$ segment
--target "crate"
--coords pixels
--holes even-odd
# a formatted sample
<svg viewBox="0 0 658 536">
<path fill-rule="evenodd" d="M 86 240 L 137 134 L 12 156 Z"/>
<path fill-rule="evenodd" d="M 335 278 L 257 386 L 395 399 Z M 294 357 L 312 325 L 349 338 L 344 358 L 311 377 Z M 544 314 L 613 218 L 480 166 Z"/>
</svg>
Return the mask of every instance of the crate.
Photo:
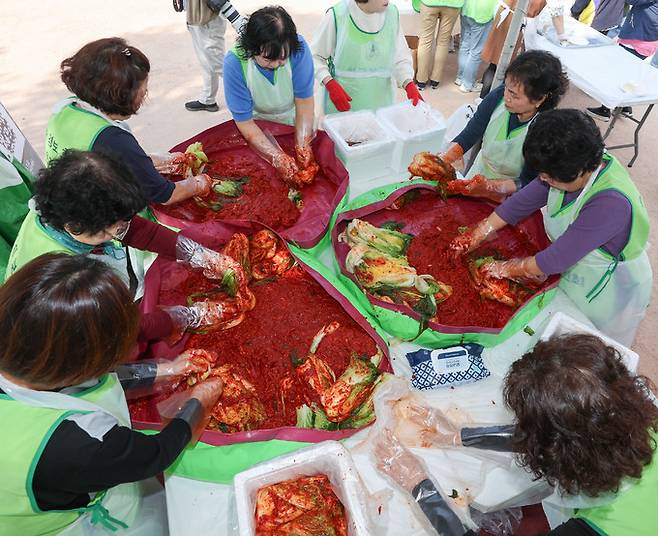
<svg viewBox="0 0 658 536">
<path fill-rule="evenodd" d="M 234 479 L 234 485 L 240 536 L 253 536 L 255 532 L 256 493 L 260 488 L 283 481 L 300 477 L 321 474 L 327 475 L 337 496 L 345 508 L 349 536 L 369 536 L 373 533 L 367 506 L 367 494 L 349 453 L 341 444 L 335 441 L 326 441 L 273 459 L 253 467 L 236 475 Z"/>
<path fill-rule="evenodd" d="M 393 135 L 396 140 L 396 146 L 393 154 L 392 163 L 393 170 L 399 173 L 405 172 L 412 160 L 414 155 L 423 151 L 437 153 L 441 151 L 446 130 L 446 122 L 442 114 L 421 101 L 416 106 L 412 105 L 411 101 L 407 101 L 377 110 L 376 115 L 385 129 Z"/>
<path fill-rule="evenodd" d="M 336 153 L 345 166 L 350 176 L 350 186 L 361 183 L 370 181 L 375 178 L 391 174 L 391 161 L 395 143 L 394 137 L 385 130 L 372 111 L 360 111 L 331 114 L 324 117 L 323 128 L 335 143 Z"/>
</svg>

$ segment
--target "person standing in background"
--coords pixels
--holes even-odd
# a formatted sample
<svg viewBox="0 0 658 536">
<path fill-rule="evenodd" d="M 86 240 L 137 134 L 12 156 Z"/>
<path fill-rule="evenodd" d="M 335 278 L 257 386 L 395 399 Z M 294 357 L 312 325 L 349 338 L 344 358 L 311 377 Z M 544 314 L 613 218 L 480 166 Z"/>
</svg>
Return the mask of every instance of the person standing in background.
<svg viewBox="0 0 658 536">
<path fill-rule="evenodd" d="M 498 0 L 465 0 L 460 19 L 461 31 L 461 38 L 459 50 L 458 71 L 455 83 L 463 94 L 481 90 L 483 84 L 475 82 L 481 60 L 480 56 L 490 30 L 495 10 Z"/>
<path fill-rule="evenodd" d="M 418 49 L 418 67 L 416 77 L 418 90 L 423 90 L 429 82 L 431 89 L 438 88 L 452 35 L 452 30 L 459 16 L 464 0 L 413 0 L 412 4 L 415 10 L 420 13 L 421 20 L 420 27 L 420 37 Z M 436 46 L 433 58 L 431 54 L 435 41 L 436 34 Z M 438 34 L 436 28 L 438 23 Z"/>
<path fill-rule="evenodd" d="M 187 20 L 187 28 L 191 36 L 196 56 L 202 68 L 203 74 L 203 88 L 197 100 L 186 102 L 184 107 L 189 111 L 202 111 L 215 112 L 219 109 L 216 98 L 219 87 L 219 77 L 223 75 L 223 68 L 225 49 L 225 41 L 226 19 L 231 23 L 237 33 L 245 21 L 229 0 L 181 0 L 175 3 L 175 8 L 182 5 L 186 12 Z"/>
<path fill-rule="evenodd" d="M 393 83 L 405 89 L 408 98 L 416 105 L 421 98 L 413 81 L 413 69 L 411 55 L 400 24 L 398 9 L 386 0 L 342 0 L 327 11 L 311 47 L 317 81 L 325 87 L 324 111 L 328 113 L 373 109 L 394 104 Z"/>
<path fill-rule="evenodd" d="M 623 18 L 625 2 L 625 0 L 576 0 L 570 10 L 572 16 L 581 22 L 586 23 L 582 18 L 587 11 L 593 8 L 593 18 L 588 24 L 593 28 L 603 34 L 611 37 L 615 36 Z M 609 35 L 614 31 L 615 35 Z"/>
</svg>

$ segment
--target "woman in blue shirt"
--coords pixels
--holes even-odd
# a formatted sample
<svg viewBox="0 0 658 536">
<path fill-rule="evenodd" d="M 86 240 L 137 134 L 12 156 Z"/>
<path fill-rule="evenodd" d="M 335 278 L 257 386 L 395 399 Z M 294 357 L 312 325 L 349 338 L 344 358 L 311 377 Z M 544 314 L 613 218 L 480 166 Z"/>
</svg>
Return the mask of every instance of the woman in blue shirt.
<svg viewBox="0 0 658 536">
<path fill-rule="evenodd" d="M 254 12 L 243 27 L 235 47 L 227 53 L 224 66 L 224 88 L 227 104 L 239 130 L 252 148 L 273 166 L 284 180 L 289 181 L 299 169 L 307 167 L 313 159 L 310 143 L 313 131 L 314 107 L 313 89 L 314 73 L 312 55 L 306 41 L 299 35 L 289 14 L 281 6 L 269 6 Z M 296 145 L 295 149 L 297 161 L 282 151 L 255 123 L 255 119 L 263 119 L 296 126 Z"/>
</svg>

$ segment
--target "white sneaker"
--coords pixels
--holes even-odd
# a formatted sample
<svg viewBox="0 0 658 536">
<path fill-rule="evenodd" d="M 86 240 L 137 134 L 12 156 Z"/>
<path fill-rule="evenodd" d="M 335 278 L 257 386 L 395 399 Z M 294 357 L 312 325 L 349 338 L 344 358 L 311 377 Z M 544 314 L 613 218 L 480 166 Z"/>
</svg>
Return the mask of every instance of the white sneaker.
<svg viewBox="0 0 658 536">
<path fill-rule="evenodd" d="M 478 92 L 479 92 L 482 90 L 483 86 L 484 85 L 480 82 L 476 82 L 473 87 L 473 91 Z"/>
<path fill-rule="evenodd" d="M 461 78 L 457 78 L 454 80 L 454 84 L 458 86 L 462 85 L 462 80 Z"/>
<path fill-rule="evenodd" d="M 458 90 L 463 93 L 469 93 L 475 91 L 471 88 L 466 88 L 466 87 L 463 83 L 459 86 Z"/>
</svg>

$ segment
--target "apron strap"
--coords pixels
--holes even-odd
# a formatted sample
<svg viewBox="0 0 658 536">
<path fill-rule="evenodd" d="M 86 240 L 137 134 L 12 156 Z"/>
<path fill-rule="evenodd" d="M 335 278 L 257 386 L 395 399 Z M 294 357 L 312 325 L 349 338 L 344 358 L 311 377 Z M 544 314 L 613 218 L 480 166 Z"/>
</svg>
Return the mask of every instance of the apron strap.
<svg viewBox="0 0 658 536">
<path fill-rule="evenodd" d="M 606 271 L 600 279 L 596 284 L 590 291 L 586 296 L 589 303 L 590 303 L 603 292 L 607 285 L 611 279 L 613 274 L 617 268 L 619 261 L 619 257 L 615 257 L 615 259 L 611 262 Z"/>
<path fill-rule="evenodd" d="M 112 516 L 107 509 L 103 506 L 102 501 L 107 492 L 105 491 L 97 496 L 86 508 L 80 510 L 81 514 L 88 512 L 90 515 L 90 521 L 92 525 L 100 525 L 114 533 L 119 529 L 127 529 L 128 525 L 124 522 Z"/>
</svg>

